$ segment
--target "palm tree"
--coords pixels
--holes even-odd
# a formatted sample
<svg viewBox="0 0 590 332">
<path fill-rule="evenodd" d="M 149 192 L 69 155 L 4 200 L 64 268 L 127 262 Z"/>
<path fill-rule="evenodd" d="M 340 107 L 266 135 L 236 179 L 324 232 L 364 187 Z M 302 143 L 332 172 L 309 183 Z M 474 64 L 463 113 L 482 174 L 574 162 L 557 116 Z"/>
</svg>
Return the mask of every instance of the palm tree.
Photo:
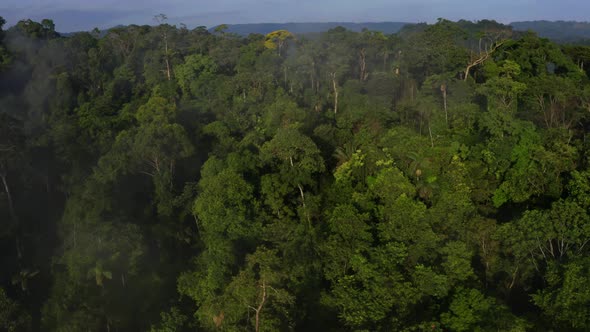
<svg viewBox="0 0 590 332">
<path fill-rule="evenodd" d="M 103 287 L 103 282 L 105 278 L 110 280 L 111 278 L 112 280 L 112 272 L 105 270 L 104 269 L 101 262 L 97 262 L 95 266 L 91 268 L 88 272 L 88 278 L 94 278 L 97 286 Z"/>
<path fill-rule="evenodd" d="M 12 284 L 15 285 L 20 284 L 22 291 L 26 291 L 28 288 L 28 280 L 37 275 L 39 272 L 38 270 L 32 271 L 28 269 L 23 269 L 25 270 L 22 270 L 17 274 L 13 276 L 12 280 Z"/>
<path fill-rule="evenodd" d="M 410 152 L 407 156 L 411 161 L 408 168 L 408 175 L 416 177 L 417 182 L 419 182 L 425 168 L 427 168 L 430 162 L 429 158 L 428 158 L 417 152 Z"/>
<path fill-rule="evenodd" d="M 352 140 L 347 143 L 339 147 L 337 147 L 333 154 L 333 155 L 337 160 L 337 166 L 339 166 L 351 160 L 351 159 L 358 148 L 358 145 L 353 141 L 355 140 Z"/>
</svg>

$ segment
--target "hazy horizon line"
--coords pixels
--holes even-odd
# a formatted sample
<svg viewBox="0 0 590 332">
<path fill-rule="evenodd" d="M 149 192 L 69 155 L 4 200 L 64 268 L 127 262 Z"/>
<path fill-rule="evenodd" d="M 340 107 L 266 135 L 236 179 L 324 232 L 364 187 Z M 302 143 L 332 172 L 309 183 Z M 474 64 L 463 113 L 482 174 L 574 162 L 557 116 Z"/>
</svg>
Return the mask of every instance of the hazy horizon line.
<svg viewBox="0 0 590 332">
<path fill-rule="evenodd" d="M 184 21 L 178 17 L 172 17 L 167 19 L 172 22 L 167 23 L 173 26 L 184 24 L 193 28 L 200 27 L 204 27 L 209 30 L 224 24 L 229 26 L 244 25 L 253 25 L 276 24 L 282 25 L 297 24 L 369 24 L 392 23 L 415 24 L 434 24 L 440 19 L 445 19 L 453 22 L 466 21 L 473 22 L 486 21 L 494 21 L 506 25 L 510 25 L 514 23 L 529 22 L 577 23 L 586 24 L 590 24 L 590 20 L 582 21 L 573 19 L 571 20 L 556 19 L 558 20 L 544 19 L 516 20 L 508 22 L 490 18 L 470 19 L 462 19 L 454 20 L 441 17 L 434 20 L 377 20 L 373 21 L 369 20 L 335 20 L 295 21 L 269 21 L 237 23 L 220 23 L 208 25 L 191 24 Z M 96 28 L 102 31 L 110 30 L 117 27 L 121 27 L 133 25 L 142 26 L 157 26 L 157 24 L 149 23 L 122 23 L 99 27 L 100 26 L 85 30 L 58 31 L 61 33 L 89 32 Z M 7 24 L 8 28 L 14 27 L 19 21 L 27 19 L 22 19 L 13 24 Z M 40 22 L 41 18 L 36 18 L 31 20 Z M 44 18 L 53 20 L 50 16 Z"/>
</svg>

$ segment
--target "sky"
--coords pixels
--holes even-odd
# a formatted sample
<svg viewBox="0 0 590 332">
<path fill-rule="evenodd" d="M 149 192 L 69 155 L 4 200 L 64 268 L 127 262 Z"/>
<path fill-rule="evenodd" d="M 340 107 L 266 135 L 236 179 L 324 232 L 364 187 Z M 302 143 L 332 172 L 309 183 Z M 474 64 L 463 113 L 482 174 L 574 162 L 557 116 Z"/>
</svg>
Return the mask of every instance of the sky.
<svg viewBox="0 0 590 332">
<path fill-rule="evenodd" d="M 503 23 L 526 20 L 565 20 L 586 21 L 590 19 L 590 0 L 361 0 L 175 0 L 0 0 L 0 15 L 6 19 L 9 26 L 15 24 L 18 20 L 29 18 L 39 21 L 44 18 L 54 19 L 57 31 L 64 32 L 90 30 L 95 27 L 107 28 L 121 24 L 154 24 L 153 16 L 162 13 L 167 15 L 171 24 L 185 23 L 188 27 L 205 26 L 211 27 L 219 24 L 301 22 L 374 22 L 389 21 L 412 22 L 433 22 L 440 17 L 453 20 L 464 19 L 470 20 L 493 19 Z"/>
</svg>

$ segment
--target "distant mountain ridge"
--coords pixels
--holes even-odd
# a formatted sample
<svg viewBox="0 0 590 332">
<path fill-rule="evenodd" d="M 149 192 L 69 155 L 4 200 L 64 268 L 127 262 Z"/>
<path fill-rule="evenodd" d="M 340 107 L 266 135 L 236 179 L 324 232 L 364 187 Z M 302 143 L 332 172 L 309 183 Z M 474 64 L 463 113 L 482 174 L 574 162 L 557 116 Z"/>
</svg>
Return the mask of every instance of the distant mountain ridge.
<svg viewBox="0 0 590 332">
<path fill-rule="evenodd" d="M 342 22 L 334 22 L 316 23 L 310 22 L 308 23 L 265 23 L 243 24 L 227 24 L 228 28 L 227 32 L 231 33 L 235 33 L 242 36 L 246 36 L 252 33 L 265 34 L 278 30 L 287 30 L 293 33 L 299 34 L 324 32 L 336 27 L 341 26 L 349 30 L 359 32 L 365 28 L 374 31 L 380 31 L 387 34 L 391 34 L 399 32 L 405 25 L 414 23 L 400 22 L 368 22 L 364 23 Z M 210 32 L 214 31 L 216 27 L 210 29 Z"/>
<path fill-rule="evenodd" d="M 418 26 L 425 25 L 424 23 L 398 22 L 366 22 L 362 23 L 344 22 L 318 22 L 296 23 L 291 22 L 287 23 L 258 23 L 236 24 L 227 24 L 227 32 L 236 34 L 242 36 L 247 36 L 252 33 L 265 34 L 278 30 L 287 30 L 296 34 L 302 34 L 319 33 L 324 32 L 336 27 L 341 26 L 349 30 L 358 32 L 367 29 L 373 31 L 378 31 L 388 34 L 392 34 L 400 32 L 405 26 Z M 513 30 L 521 32 L 530 30 L 542 37 L 547 38 L 559 43 L 581 43 L 590 45 L 590 22 L 566 21 L 550 21 L 543 20 L 539 21 L 521 21 L 509 23 Z M 108 29 L 101 30 L 101 37 L 109 30 L 115 28 L 124 28 L 126 25 L 121 25 Z M 62 36 L 70 36 L 78 32 L 61 33 Z M 219 26 L 213 26 L 207 30 L 213 32 Z"/>
<path fill-rule="evenodd" d="M 530 30 L 536 32 L 539 36 L 550 39 L 554 41 L 563 43 L 585 41 L 590 41 L 590 22 L 564 21 L 550 21 L 542 20 L 540 21 L 527 21 L 513 22 L 509 24 L 516 31 L 526 31 Z"/>
<path fill-rule="evenodd" d="M 337 22 L 275 23 L 226 24 L 228 27 L 227 32 L 237 34 L 241 36 L 246 36 L 253 33 L 262 34 L 267 34 L 273 31 L 280 30 L 287 30 L 296 34 L 303 34 L 324 32 L 336 27 L 341 26 L 349 30 L 358 32 L 365 29 L 382 32 L 386 34 L 393 34 L 398 32 L 408 25 L 415 25 L 420 23 L 402 22 L 395 22 L 365 22 L 361 23 L 345 22 Z M 590 43 L 590 22 L 564 21 L 520 21 L 507 24 L 517 31 L 533 31 L 542 37 L 547 38 L 560 43 L 586 42 Z M 212 33 L 217 26 L 208 29 Z"/>
</svg>

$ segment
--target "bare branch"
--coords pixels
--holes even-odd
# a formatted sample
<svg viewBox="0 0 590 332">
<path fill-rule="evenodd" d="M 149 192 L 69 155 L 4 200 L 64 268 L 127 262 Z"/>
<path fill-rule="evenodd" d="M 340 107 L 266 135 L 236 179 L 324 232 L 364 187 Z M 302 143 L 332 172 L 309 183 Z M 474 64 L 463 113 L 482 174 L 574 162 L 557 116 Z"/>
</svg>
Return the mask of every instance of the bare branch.
<svg viewBox="0 0 590 332">
<path fill-rule="evenodd" d="M 15 148 L 14 146 L 10 146 L 0 145 L 0 151 L 3 152 L 9 152 L 14 150 Z"/>
<path fill-rule="evenodd" d="M 505 40 L 494 43 L 492 49 L 488 49 L 487 43 L 485 46 L 485 51 L 481 52 L 476 55 L 472 52 L 471 55 L 471 59 L 465 70 L 464 75 L 464 80 L 466 81 L 472 68 L 481 64 L 490 58 L 493 53 L 501 46 L 505 43 Z"/>
</svg>

